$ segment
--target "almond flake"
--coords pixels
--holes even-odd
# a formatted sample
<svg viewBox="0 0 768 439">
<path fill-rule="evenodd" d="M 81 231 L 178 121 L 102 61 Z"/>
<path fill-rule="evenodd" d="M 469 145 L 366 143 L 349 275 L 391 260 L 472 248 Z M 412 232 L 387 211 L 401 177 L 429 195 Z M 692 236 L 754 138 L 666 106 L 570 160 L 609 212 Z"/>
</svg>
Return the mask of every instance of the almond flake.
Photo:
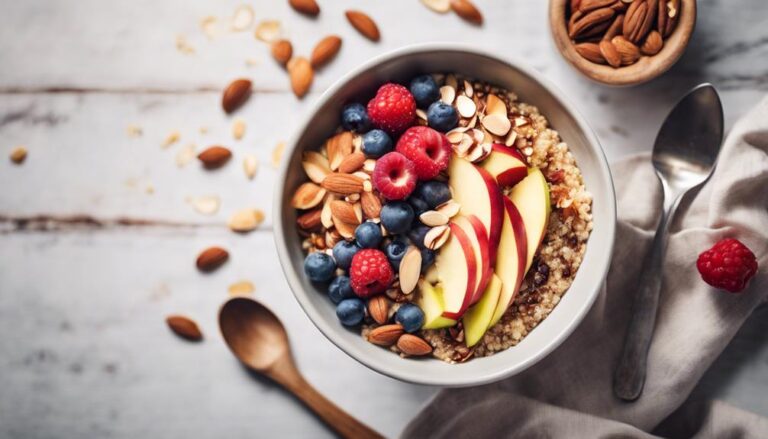
<svg viewBox="0 0 768 439">
<path fill-rule="evenodd" d="M 352 143 L 355 151 L 358 152 L 362 150 L 362 136 L 358 135 L 353 136 L 353 141 Z"/>
<path fill-rule="evenodd" d="M 233 137 L 237 140 L 241 140 L 245 134 L 246 126 L 244 119 L 236 119 L 233 123 L 232 127 L 232 131 Z"/>
<path fill-rule="evenodd" d="M 533 148 L 531 147 L 527 147 L 523 149 L 523 153 L 528 156 L 531 156 L 533 152 Z"/>
<path fill-rule="evenodd" d="M 511 130 L 506 138 L 505 143 L 506 146 L 511 147 L 515 142 L 517 138 L 517 132 L 513 130 Z"/>
<path fill-rule="evenodd" d="M 243 31 L 247 30 L 252 26 L 254 19 L 254 11 L 250 6 L 246 5 L 239 5 L 235 10 L 234 14 L 233 14 L 231 27 L 233 31 Z"/>
<path fill-rule="evenodd" d="M 455 98 L 456 92 L 454 87 L 447 85 L 440 88 L 441 101 L 447 104 L 452 104 Z"/>
<path fill-rule="evenodd" d="M 444 203 L 438 206 L 435 210 L 445 215 L 450 218 L 451 218 L 459 213 L 461 206 L 460 204 L 452 200 L 449 200 Z"/>
<path fill-rule="evenodd" d="M 450 4 L 450 0 L 420 0 L 424 5 L 433 11 L 439 13 L 446 13 L 451 10 Z"/>
<path fill-rule="evenodd" d="M 461 116 L 465 118 L 469 118 L 473 116 L 476 112 L 477 108 L 473 100 L 468 97 L 464 95 L 459 95 L 456 99 L 456 104 L 458 111 Z"/>
<path fill-rule="evenodd" d="M 274 168 L 278 168 L 280 164 L 285 147 L 285 142 L 279 142 L 274 148 L 271 155 L 271 163 Z"/>
<path fill-rule="evenodd" d="M 246 154 L 243 161 L 243 167 L 245 174 L 249 180 L 253 180 L 256 175 L 258 168 L 258 159 L 255 155 L 251 154 Z"/>
<path fill-rule="evenodd" d="M 445 244 L 450 236 L 450 228 L 446 225 L 442 225 L 435 227 L 431 228 L 425 235 L 424 240 L 424 246 L 431 250 L 437 250 Z"/>
<path fill-rule="evenodd" d="M 454 150 L 456 154 L 460 157 L 464 157 L 467 153 L 474 143 L 473 137 L 468 134 L 464 133 L 462 136 L 462 140 L 456 145 L 454 145 Z"/>
<path fill-rule="evenodd" d="M 177 131 L 172 131 L 164 140 L 161 145 L 163 148 L 167 148 L 174 144 L 175 143 L 180 139 L 180 133 Z"/>
<path fill-rule="evenodd" d="M 371 178 L 371 176 L 367 173 L 363 171 L 357 171 L 351 174 L 360 178 L 364 181 L 372 179 Z"/>
<path fill-rule="evenodd" d="M 450 218 L 445 214 L 437 211 L 431 210 L 432 211 L 427 211 L 421 214 L 419 217 L 422 223 L 428 226 L 434 227 L 443 225 L 447 224 Z"/>
<path fill-rule="evenodd" d="M 176 155 L 175 160 L 178 167 L 181 168 L 185 166 L 194 160 L 196 156 L 196 146 L 193 144 L 189 144 L 180 149 Z"/>
<path fill-rule="evenodd" d="M 245 65 L 248 67 L 255 67 L 259 65 L 260 64 L 259 60 L 258 60 L 254 58 L 249 58 L 245 60 Z"/>
<path fill-rule="evenodd" d="M 483 143 L 486 137 L 485 133 L 481 130 L 476 129 L 472 129 L 471 134 L 473 138 L 476 143 Z"/>
<path fill-rule="evenodd" d="M 280 36 L 281 32 L 281 25 L 279 21 L 275 20 L 266 20 L 259 23 L 256 28 L 255 33 L 255 37 L 261 41 L 268 43 L 275 41 Z"/>
<path fill-rule="evenodd" d="M 493 94 L 489 94 L 486 99 L 486 109 L 485 111 L 487 115 L 497 114 L 505 116 L 507 115 L 507 110 L 506 106 L 502 100 Z"/>
<path fill-rule="evenodd" d="M 428 118 L 427 114 L 424 110 L 419 108 L 420 109 L 416 109 L 416 114 L 419 119 L 424 120 L 426 121 Z"/>
<path fill-rule="evenodd" d="M 231 284 L 228 288 L 228 292 L 231 297 L 251 296 L 254 291 L 255 291 L 255 287 L 253 283 L 247 280 L 243 280 Z"/>
<path fill-rule="evenodd" d="M 214 16 L 210 16 L 203 17 L 200 21 L 200 27 L 203 32 L 209 40 L 212 40 L 220 34 L 220 31 L 218 25 L 218 18 Z"/>
<path fill-rule="evenodd" d="M 183 54 L 188 55 L 195 54 L 195 49 L 187 41 L 184 35 L 179 34 L 176 38 L 176 49 Z"/>
<path fill-rule="evenodd" d="M 463 135 L 469 128 L 465 127 L 458 127 L 446 133 L 446 136 L 451 143 L 455 144 L 461 142 Z"/>
<path fill-rule="evenodd" d="M 376 160 L 374 159 L 368 159 L 364 162 L 363 169 L 363 170 L 371 174 L 374 170 L 376 165 Z"/>
<path fill-rule="evenodd" d="M 476 143 L 468 152 L 466 158 L 473 163 L 477 163 L 483 160 L 489 156 L 491 152 L 492 148 L 491 143 Z"/>
<path fill-rule="evenodd" d="M 327 175 L 331 172 L 328 161 L 324 156 L 317 152 L 313 151 L 308 151 L 303 154 L 302 166 L 307 176 L 314 182 L 320 185 Z"/>
<path fill-rule="evenodd" d="M 445 79 L 445 85 L 452 87 L 454 90 L 458 88 L 458 83 L 457 78 L 453 75 L 447 75 Z"/>
<path fill-rule="evenodd" d="M 324 227 L 328 229 L 334 226 L 332 218 L 331 206 L 332 202 L 337 200 L 337 196 L 330 194 L 326 197 L 321 213 L 321 223 Z"/>
<path fill-rule="evenodd" d="M 507 134 L 511 127 L 511 123 L 508 118 L 504 115 L 496 114 L 488 115 L 481 120 L 482 125 L 490 132 L 494 134 L 499 136 L 503 136 Z"/>
<path fill-rule="evenodd" d="M 472 98 L 474 93 L 474 90 L 471 84 L 466 80 L 463 81 L 464 89 L 464 93 L 465 93 L 467 97 Z"/>
<path fill-rule="evenodd" d="M 197 212 L 206 215 L 212 215 L 218 212 L 220 205 L 220 197 L 211 195 L 213 196 L 208 196 L 192 197 L 188 198 L 188 201 L 193 207 Z"/>
<path fill-rule="evenodd" d="M 265 216 L 262 210 L 254 209 L 243 209 L 233 214 L 230 218 L 228 225 L 231 230 L 240 233 L 246 233 L 255 230 L 264 220 Z"/>
<path fill-rule="evenodd" d="M 136 138 L 142 136 L 143 132 L 142 128 L 136 125 L 132 124 L 127 127 L 126 131 L 129 138 Z"/>
<path fill-rule="evenodd" d="M 373 188 L 372 189 L 372 184 L 370 180 L 364 180 L 363 183 L 363 190 L 366 192 L 371 192 Z"/>
<path fill-rule="evenodd" d="M 515 127 L 519 127 L 528 124 L 528 120 L 526 118 L 522 117 L 516 117 L 514 120 Z"/>
<path fill-rule="evenodd" d="M 314 208 L 322 202 L 326 194 L 326 190 L 315 184 L 310 182 L 306 182 L 299 186 L 292 198 L 292 206 L 295 208 L 304 210 Z"/>
<path fill-rule="evenodd" d="M 400 290 L 405 294 L 410 294 L 415 289 L 420 277 L 422 257 L 418 248 L 414 246 L 410 246 L 401 261 L 399 269 Z"/>
</svg>

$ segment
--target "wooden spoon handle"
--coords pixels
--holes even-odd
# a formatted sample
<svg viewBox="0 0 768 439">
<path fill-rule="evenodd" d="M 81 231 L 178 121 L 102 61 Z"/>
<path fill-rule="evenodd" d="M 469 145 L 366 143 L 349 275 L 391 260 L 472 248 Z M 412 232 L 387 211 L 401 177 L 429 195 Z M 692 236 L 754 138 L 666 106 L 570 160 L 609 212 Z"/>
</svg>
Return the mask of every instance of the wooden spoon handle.
<svg viewBox="0 0 768 439">
<path fill-rule="evenodd" d="M 326 398 L 307 382 L 295 367 L 291 360 L 280 362 L 270 375 L 278 382 L 300 399 L 312 410 L 331 428 L 344 438 L 383 439 L 383 436 L 358 420 Z"/>
</svg>

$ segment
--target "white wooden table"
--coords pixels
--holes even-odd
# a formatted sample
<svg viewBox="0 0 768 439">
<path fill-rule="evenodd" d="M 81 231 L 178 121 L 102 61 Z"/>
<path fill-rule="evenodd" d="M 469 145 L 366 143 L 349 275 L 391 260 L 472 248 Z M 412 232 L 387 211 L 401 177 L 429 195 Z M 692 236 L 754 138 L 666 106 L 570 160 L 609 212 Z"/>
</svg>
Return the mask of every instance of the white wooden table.
<svg viewBox="0 0 768 439">
<path fill-rule="evenodd" d="M 277 262 L 269 218 L 259 231 L 244 236 L 231 233 L 224 225 L 230 213 L 253 206 L 270 212 L 275 171 L 269 166 L 271 150 L 278 141 L 287 139 L 311 102 L 340 75 L 370 57 L 410 43 L 430 41 L 463 41 L 526 60 L 565 91 L 596 129 L 610 160 L 650 148 L 656 131 L 670 106 L 688 87 L 711 80 L 722 93 L 728 126 L 768 90 L 768 3 L 762 0 L 732 2 L 700 1 L 700 17 L 692 45 L 680 63 L 662 79 L 631 89 L 611 89 L 588 82 L 559 59 L 548 34 L 544 0 L 476 0 L 487 18 L 483 28 L 473 28 L 452 15 L 437 16 L 413 0 L 384 1 L 324 0 L 319 20 L 298 16 L 281 0 L 250 1 L 259 20 L 277 18 L 299 54 L 308 55 L 314 43 L 328 33 L 339 33 L 345 41 L 340 56 L 317 76 L 311 94 L 301 102 L 291 95 L 285 73 L 269 58 L 268 47 L 249 32 L 224 34 L 210 41 L 200 30 L 199 21 L 207 15 L 229 17 L 241 0 L 201 1 L 3 0 L 0 13 L 0 257 L 0 437 L 48 438 L 117 437 L 323 437 L 332 435 L 296 401 L 265 380 L 251 379 L 228 352 L 217 331 L 216 313 L 230 283 L 244 278 L 256 283 L 256 296 L 271 306 L 287 325 L 299 365 L 310 381 L 339 404 L 389 436 L 395 436 L 436 390 L 401 383 L 369 371 L 334 347 L 310 324 L 289 292 Z M 768 346 L 768 312 L 763 308 L 754 316 L 695 393 L 716 396 L 768 416 Z M 241 76 L 253 78 L 256 93 L 236 116 L 247 120 L 247 135 L 241 142 L 231 139 L 231 119 L 219 110 L 220 90 L 230 79 Z M 207 173 L 194 162 L 181 169 L 174 164 L 177 152 L 192 142 L 198 149 L 218 142 L 232 147 L 236 159 L 222 170 Z M 208 337 L 201 345 L 181 342 L 165 328 L 164 315 L 179 312 L 196 317 Z M 342 11 L 352 7 L 366 11 L 378 22 L 384 37 L 378 45 L 363 39 L 346 23 Z M 193 262 L 198 251 L 214 243 L 230 249 L 232 259 L 210 276 L 197 273 Z M 185 201 L 186 197 L 219 194 L 223 203 L 217 215 L 203 217 Z M 255 181 L 245 179 L 239 161 L 247 151 L 258 155 L 262 163 Z M 27 145 L 30 156 L 18 167 L 5 158 L 15 145 Z M 183 35 L 196 53 L 183 55 L 176 48 L 176 36 Z M 167 149 L 160 148 L 164 138 L 177 129 L 182 139 Z M 143 136 L 132 138 L 125 132 L 130 124 L 142 128 Z"/>
</svg>

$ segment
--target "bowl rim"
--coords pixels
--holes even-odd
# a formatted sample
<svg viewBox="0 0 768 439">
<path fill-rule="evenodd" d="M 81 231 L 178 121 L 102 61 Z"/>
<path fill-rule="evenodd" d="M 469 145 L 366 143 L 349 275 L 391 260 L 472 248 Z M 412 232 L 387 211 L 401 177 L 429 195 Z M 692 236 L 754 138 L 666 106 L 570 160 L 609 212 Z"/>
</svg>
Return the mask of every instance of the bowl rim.
<svg viewBox="0 0 768 439">
<path fill-rule="evenodd" d="M 592 63 L 578 54 L 567 32 L 566 18 L 567 0 L 549 0 L 548 19 L 552 38 L 560 54 L 572 68 L 591 80 L 601 84 L 618 87 L 639 85 L 650 81 L 664 74 L 680 59 L 686 50 L 694 31 L 697 17 L 697 0 L 681 0 L 682 12 L 676 27 L 670 36 L 666 38 L 664 46 L 660 52 L 653 56 L 642 56 L 639 61 L 634 64 L 616 69 L 609 66 Z"/>
<path fill-rule="evenodd" d="M 491 383 L 521 372 L 544 358 L 567 339 L 579 325 L 596 300 L 607 276 L 612 256 L 615 237 L 617 211 L 615 189 L 607 159 L 597 136 L 577 109 L 552 82 L 517 58 L 508 56 L 500 56 L 466 43 L 452 43 L 435 42 L 407 45 L 374 57 L 354 68 L 338 79 L 320 95 L 308 110 L 286 146 L 278 173 L 273 202 L 273 235 L 281 267 L 294 297 L 310 320 L 330 342 L 358 362 L 375 371 L 392 378 L 416 384 L 449 387 L 464 387 Z M 574 120 L 595 153 L 599 180 L 608 183 L 607 192 L 611 198 L 605 201 L 609 215 L 605 229 L 600 232 L 606 236 L 606 250 L 596 255 L 596 262 L 604 263 L 599 278 L 595 280 L 587 298 L 570 316 L 562 330 L 533 355 L 516 364 L 477 376 L 454 378 L 449 382 L 423 374 L 413 373 L 377 364 L 358 351 L 357 347 L 336 335 L 341 327 L 331 327 L 321 317 L 310 301 L 297 291 L 305 292 L 297 274 L 290 267 L 290 255 L 282 223 L 281 208 L 290 162 L 287 158 L 292 155 L 299 141 L 317 112 L 354 77 L 378 65 L 403 56 L 435 51 L 440 52 L 463 52 L 487 57 L 518 70 L 546 89 Z"/>
</svg>

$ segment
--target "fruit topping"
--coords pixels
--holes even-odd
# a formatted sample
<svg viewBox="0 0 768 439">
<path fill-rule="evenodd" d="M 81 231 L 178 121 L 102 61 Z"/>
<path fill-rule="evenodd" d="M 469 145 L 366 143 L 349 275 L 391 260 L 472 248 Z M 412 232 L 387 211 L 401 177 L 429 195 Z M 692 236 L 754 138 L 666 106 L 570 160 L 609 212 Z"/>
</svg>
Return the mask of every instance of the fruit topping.
<svg viewBox="0 0 768 439">
<path fill-rule="evenodd" d="M 385 248 L 385 253 L 391 265 L 394 270 L 399 270 L 400 263 L 405 254 L 409 247 L 408 243 L 405 239 L 397 238 L 388 243 Z"/>
<path fill-rule="evenodd" d="M 393 200 L 401 200 L 407 198 L 413 191 L 416 185 L 417 177 L 414 163 L 398 152 L 390 152 L 377 160 L 373 174 L 373 183 L 375 187 L 386 199 Z"/>
<path fill-rule="evenodd" d="M 435 81 L 431 75 L 422 75 L 415 78 L 411 81 L 409 89 L 415 100 L 419 108 L 427 108 L 434 102 L 440 98 L 440 93 L 439 88 Z"/>
<path fill-rule="evenodd" d="M 383 130 L 391 134 L 398 134 L 404 131 L 413 124 L 415 118 L 416 102 L 411 94 L 406 88 L 401 85 L 392 83 L 387 83 L 380 87 L 376 95 L 368 104 L 367 108 L 370 119 L 374 126 Z"/>
<path fill-rule="evenodd" d="M 741 242 L 731 237 L 718 242 L 711 248 L 701 253 L 697 261 L 697 268 L 703 280 L 713 286 L 734 293 L 742 292 L 757 271 L 758 265 L 754 253 Z"/>
<path fill-rule="evenodd" d="M 401 325 L 406 332 L 411 333 L 418 331 L 423 326 L 425 318 L 424 313 L 418 306 L 410 303 L 406 303 L 399 307 L 395 315 L 395 321 Z"/>
<path fill-rule="evenodd" d="M 415 215 L 413 209 L 410 204 L 402 201 L 396 201 L 385 204 L 381 211 L 381 221 L 383 226 L 392 234 L 400 234 L 409 231 Z"/>
<path fill-rule="evenodd" d="M 336 311 L 337 316 L 341 323 L 346 326 L 355 326 L 361 323 L 365 316 L 365 312 L 366 308 L 364 302 L 358 298 L 350 298 L 341 301 L 337 306 Z"/>
<path fill-rule="evenodd" d="M 384 292 L 392 282 L 394 274 L 386 256 L 382 251 L 374 249 L 363 249 L 354 255 L 349 272 L 353 291 L 360 297 L 365 298 Z"/>
<path fill-rule="evenodd" d="M 325 253 L 321 252 L 314 252 L 307 256 L 304 263 L 304 271 L 312 282 L 327 282 L 332 278 L 336 269 L 336 265 L 332 257 Z"/>
<path fill-rule="evenodd" d="M 341 115 L 341 122 L 344 129 L 360 133 L 365 132 L 370 128 L 370 120 L 365 108 L 361 103 L 352 103 L 343 107 Z"/>
<path fill-rule="evenodd" d="M 354 233 L 354 235 L 358 245 L 362 248 L 377 248 L 381 242 L 383 237 L 381 229 L 378 224 L 371 222 L 364 222 L 357 227 Z"/>
<path fill-rule="evenodd" d="M 416 187 L 413 196 L 417 197 L 426 202 L 429 209 L 434 209 L 439 206 L 448 201 L 452 198 L 449 186 L 445 183 L 440 181 L 428 181 Z"/>
<path fill-rule="evenodd" d="M 337 265 L 346 271 L 350 266 L 353 257 L 361 248 L 353 242 L 342 240 L 337 243 L 333 248 L 332 252 Z"/>
<path fill-rule="evenodd" d="M 331 281 L 328 288 L 328 295 L 332 302 L 336 304 L 340 303 L 342 300 L 355 297 L 354 292 L 351 287 L 349 276 L 338 276 Z"/>
<path fill-rule="evenodd" d="M 427 111 L 427 115 L 428 125 L 432 128 L 441 132 L 448 132 L 457 126 L 459 117 L 454 107 L 441 101 L 437 101 L 430 105 Z"/>
<path fill-rule="evenodd" d="M 362 150 L 366 157 L 376 159 L 393 150 L 394 146 L 393 141 L 387 133 L 379 129 L 373 129 L 362 136 Z"/>
<path fill-rule="evenodd" d="M 439 173 L 447 168 L 450 160 L 452 151 L 450 143 L 446 136 L 428 127 L 419 126 L 408 129 L 399 139 L 396 146 L 396 150 L 414 163 L 417 175 L 422 180 L 430 180 L 436 177 Z"/>
</svg>

